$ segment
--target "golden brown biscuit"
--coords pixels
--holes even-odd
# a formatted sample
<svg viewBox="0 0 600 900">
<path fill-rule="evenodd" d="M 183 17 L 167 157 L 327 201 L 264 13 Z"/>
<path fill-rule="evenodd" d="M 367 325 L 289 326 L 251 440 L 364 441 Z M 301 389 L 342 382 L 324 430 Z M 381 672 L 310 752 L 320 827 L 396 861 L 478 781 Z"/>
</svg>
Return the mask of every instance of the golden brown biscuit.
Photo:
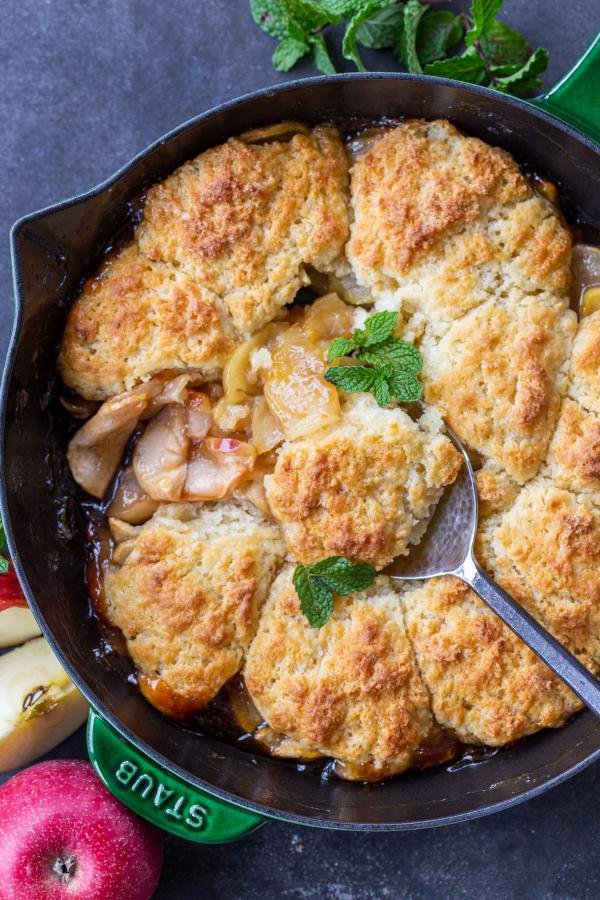
<svg viewBox="0 0 600 900">
<path fill-rule="evenodd" d="M 211 379 L 218 375 L 226 358 L 240 340 L 227 313 L 216 296 L 172 266 L 147 260 L 133 244 L 108 259 L 99 274 L 87 281 L 70 312 L 64 334 L 58 364 L 64 382 L 87 399 L 102 400 L 124 391 L 162 371 L 191 371 L 203 379 Z"/>
<path fill-rule="evenodd" d="M 402 409 L 381 409 L 369 394 L 347 395 L 340 422 L 307 438 L 284 444 L 279 454 L 273 475 L 265 479 L 267 497 L 274 515 L 282 528 L 290 551 L 304 564 L 337 554 L 370 563 L 381 569 L 395 557 L 406 552 L 410 542 L 416 542 L 445 485 L 455 480 L 462 458 L 447 437 L 442 434 L 440 418 L 431 410 L 415 423 Z"/>
<path fill-rule="evenodd" d="M 381 772 L 380 777 L 409 767 L 433 725 L 427 692 L 420 678 L 406 633 L 400 600 L 389 579 L 380 576 L 368 591 L 336 599 L 331 619 L 320 629 L 312 628 L 300 611 L 298 598 L 291 581 L 293 567 L 287 567 L 278 577 L 265 604 L 257 633 L 248 653 L 244 676 L 249 693 L 260 712 L 274 729 L 292 737 L 306 747 L 357 765 L 367 765 Z"/>
<path fill-rule="evenodd" d="M 571 238 L 551 203 L 534 192 L 513 159 L 507 153 L 472 137 L 466 137 L 446 121 L 409 120 L 380 138 L 356 163 L 352 170 L 351 192 L 354 220 L 346 253 L 359 282 L 384 297 L 389 308 L 392 302 L 411 312 L 424 311 L 439 329 L 471 308 L 496 296 L 512 297 L 544 290 L 567 302 L 570 274 Z"/>
<path fill-rule="evenodd" d="M 538 658 L 465 584 L 451 577 L 432 579 L 421 587 L 407 589 L 402 595 L 405 619 L 420 671 L 430 692 L 433 713 L 440 724 L 453 731 L 465 742 L 498 746 L 535 732 L 542 728 L 561 726 L 582 704 Z"/>
<path fill-rule="evenodd" d="M 596 670 L 600 667 L 600 509 L 593 494 L 575 494 L 554 486 L 547 478 L 538 477 L 524 488 L 510 509 L 499 518 L 485 525 L 481 540 L 485 547 L 485 563 L 502 586 L 533 613 L 554 635 L 589 667 Z"/>
<path fill-rule="evenodd" d="M 486 518 L 505 509 L 513 502 L 519 491 L 519 485 L 504 470 L 487 460 L 482 467 L 475 472 L 480 516 Z"/>
<path fill-rule="evenodd" d="M 569 394 L 574 399 L 585 409 L 600 414 L 600 310 L 580 320 L 573 348 Z"/>
<path fill-rule="evenodd" d="M 575 491 L 596 491 L 600 500 L 600 311 L 580 320 L 574 342 L 569 377 L 568 398 L 564 400 L 553 439 L 549 449 L 546 473 L 558 486 Z"/>
<path fill-rule="evenodd" d="M 138 527 L 115 523 L 115 538 L 128 537 L 116 547 L 116 558 L 105 576 L 106 617 L 124 633 L 130 655 L 142 677 L 141 685 L 148 698 L 167 713 L 187 713 L 205 706 L 242 665 L 244 653 L 254 635 L 261 606 L 286 550 L 278 530 L 252 507 L 231 501 L 214 504 L 163 504 L 148 522 Z"/>
<path fill-rule="evenodd" d="M 173 262 L 224 300 L 239 331 L 250 334 L 271 320 L 307 280 L 303 269 L 308 264 L 321 271 L 344 270 L 341 253 L 348 236 L 347 160 L 336 129 L 319 125 L 307 134 L 297 134 L 288 141 L 253 144 L 234 138 L 201 154 L 148 191 L 144 217 L 137 233 L 141 248 L 151 259 Z"/>
<path fill-rule="evenodd" d="M 440 341 L 426 333 L 420 346 L 424 359 L 423 379 L 425 399 L 442 411 L 448 423 L 465 442 L 521 483 L 536 474 L 544 458 L 558 415 L 562 396 L 566 392 L 568 359 L 576 324 L 575 314 L 544 295 L 528 298 L 512 306 L 490 301 L 474 309 L 453 325 Z"/>
<path fill-rule="evenodd" d="M 563 403 L 556 429 L 549 449 L 547 474 L 557 486 L 576 491 L 594 491 L 600 500 L 600 413 L 589 412 L 573 400 L 566 399 Z"/>
</svg>

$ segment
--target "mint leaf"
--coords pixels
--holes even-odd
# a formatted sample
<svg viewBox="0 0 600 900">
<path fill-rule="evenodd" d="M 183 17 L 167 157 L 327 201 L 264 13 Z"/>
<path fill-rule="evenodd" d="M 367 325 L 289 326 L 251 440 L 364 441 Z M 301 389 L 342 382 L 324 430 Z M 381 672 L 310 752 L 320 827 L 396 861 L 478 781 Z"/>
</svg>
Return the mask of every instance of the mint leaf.
<svg viewBox="0 0 600 900">
<path fill-rule="evenodd" d="M 511 29 L 501 21 L 495 20 L 491 24 L 487 31 L 480 39 L 480 45 L 486 59 L 490 66 L 501 66 L 518 64 L 520 66 L 524 65 L 532 52 L 530 47 L 523 35 Z"/>
<path fill-rule="evenodd" d="M 4 525 L 0 518 L 0 551 L 6 547 L 6 537 Z"/>
<path fill-rule="evenodd" d="M 393 48 L 399 39 L 403 28 L 403 5 L 392 1 L 390 5 L 375 13 L 360 25 L 357 34 L 357 41 L 364 46 L 371 49 Z"/>
<path fill-rule="evenodd" d="M 521 64 L 506 64 L 504 65 L 488 65 L 488 72 L 494 77 L 502 77 L 514 74 L 521 69 Z"/>
<path fill-rule="evenodd" d="M 417 33 L 420 20 L 427 10 L 427 5 L 421 3 L 417 0 L 408 0 L 404 7 L 403 24 L 403 30 L 394 49 L 396 54 L 404 64 L 411 74 L 423 74 L 423 70 L 419 61 L 416 48 Z"/>
<path fill-rule="evenodd" d="M 342 596 L 364 590 L 372 584 L 376 574 L 375 570 L 371 565 L 359 562 L 355 563 L 342 556 L 332 556 L 309 566 L 310 573 L 320 578 L 336 593 Z"/>
<path fill-rule="evenodd" d="M 323 74 L 336 74 L 336 68 L 332 61 L 323 34 L 309 36 L 312 58 L 315 65 Z"/>
<path fill-rule="evenodd" d="M 271 36 L 281 40 L 287 36 L 289 31 L 289 18 L 286 10 L 280 0 L 250 0 L 251 13 L 254 20 L 261 29 Z"/>
<path fill-rule="evenodd" d="M 425 74 L 435 76 L 455 79 L 469 83 L 480 84 L 485 80 L 485 70 L 483 60 L 477 55 L 464 55 L 459 57 L 453 57 L 437 61 L 425 66 Z"/>
<path fill-rule="evenodd" d="M 326 74 L 333 74 L 335 70 L 320 30 L 330 24 L 336 24 L 339 20 L 339 16 L 321 6 L 316 0 L 250 0 L 251 11 L 255 22 L 272 37 L 278 38 L 281 42 L 273 54 L 272 62 L 275 69 L 279 71 L 289 71 L 306 53 L 311 53 L 315 65 Z"/>
<path fill-rule="evenodd" d="M 422 384 L 414 374 L 396 369 L 388 377 L 388 385 L 391 392 L 395 399 L 404 403 L 416 402 L 422 398 Z"/>
<path fill-rule="evenodd" d="M 321 7 L 333 15 L 340 16 L 352 16 L 358 11 L 363 4 L 365 0 L 323 0 Z"/>
<path fill-rule="evenodd" d="M 359 562 L 355 563 L 342 556 L 333 556 L 311 565 L 297 565 L 292 578 L 293 584 L 300 601 L 300 609 L 312 627 L 320 628 L 327 623 L 333 610 L 333 592 L 343 596 L 368 588 L 375 579 L 376 571 L 371 565 Z"/>
<path fill-rule="evenodd" d="M 472 27 L 467 33 L 465 37 L 465 43 L 467 47 L 473 46 L 480 38 L 488 32 L 496 16 L 503 4 L 503 0 L 473 0 L 471 10 Z"/>
<path fill-rule="evenodd" d="M 341 337 L 335 339 L 329 346 L 327 354 L 327 361 L 330 362 L 338 358 L 346 356 L 356 349 L 356 343 L 352 338 L 350 339 Z"/>
<path fill-rule="evenodd" d="M 272 61 L 273 66 L 277 71 L 284 72 L 288 71 L 303 57 L 310 51 L 309 43 L 303 41 L 299 41 L 292 37 L 288 37 L 281 41 L 273 54 Z"/>
<path fill-rule="evenodd" d="M 422 371 L 422 358 L 418 349 L 408 342 L 393 337 L 371 348 L 363 349 L 358 353 L 358 358 L 376 366 L 388 364 L 398 367 L 410 374 L 417 375 Z"/>
<path fill-rule="evenodd" d="M 366 71 L 357 48 L 357 35 L 360 25 L 378 10 L 390 4 L 391 0 L 363 0 L 356 4 L 357 10 L 352 17 L 349 22 L 344 35 L 342 46 L 342 52 L 344 57 L 354 62 L 356 68 L 360 71 Z"/>
<path fill-rule="evenodd" d="M 359 346 L 366 347 L 370 347 L 387 339 L 393 332 L 396 326 L 398 318 L 398 312 L 382 311 L 371 316 L 365 320 L 363 331 L 357 333 L 361 334 Z M 355 340 L 359 340 L 356 336 L 357 332 L 354 333 Z"/>
<path fill-rule="evenodd" d="M 388 373 L 385 367 L 373 369 L 375 376 L 372 387 L 372 391 L 376 401 L 380 407 L 384 408 L 392 401 L 392 395 L 388 381 Z"/>
<path fill-rule="evenodd" d="M 393 332 L 397 324 L 398 312 L 384 311 L 372 315 L 365 320 L 364 329 L 355 329 L 351 338 L 336 338 L 331 344 L 328 350 L 327 359 L 330 361 L 342 355 L 347 355 L 352 351 L 362 347 L 370 347 L 387 339 Z"/>
<path fill-rule="evenodd" d="M 370 390 L 373 384 L 376 370 L 362 366 L 348 365 L 350 366 L 334 366 L 327 369 L 324 375 L 325 380 L 346 392 L 366 392 Z"/>
<path fill-rule="evenodd" d="M 310 572 L 310 566 L 298 565 L 294 572 L 292 581 L 300 602 L 301 611 L 312 627 L 320 628 L 327 623 L 333 609 L 333 593 L 320 579 L 311 577 Z"/>
<path fill-rule="evenodd" d="M 420 21 L 417 33 L 416 48 L 420 63 L 424 65 L 444 57 L 449 49 L 459 43 L 463 37 L 464 29 L 461 17 L 447 11 L 433 11 L 426 13 Z"/>
<path fill-rule="evenodd" d="M 286 7 L 291 17 L 307 32 L 331 24 L 337 24 L 339 21 L 339 16 L 324 6 L 314 0 L 280 0 L 280 5 Z"/>
<path fill-rule="evenodd" d="M 398 320 L 398 312 L 382 311 L 367 318 L 363 330 L 356 329 L 351 339 L 337 337 L 328 348 L 327 360 L 331 361 L 343 355 L 351 355 L 369 365 L 333 366 L 328 368 L 324 375 L 325 380 L 348 392 L 372 392 L 378 404 L 382 407 L 388 406 L 394 397 L 402 402 L 410 402 L 421 397 L 422 389 L 417 377 L 422 369 L 422 358 L 417 348 L 408 342 L 392 336 Z"/>
<path fill-rule="evenodd" d="M 5 574 L 9 571 L 10 567 L 10 563 L 8 559 L 1 555 L 0 556 L 0 574 Z"/>
<path fill-rule="evenodd" d="M 502 77 L 496 77 L 493 82 L 493 86 L 502 91 L 509 92 L 513 94 L 520 95 L 541 87 L 541 81 L 537 76 L 546 70 L 548 64 L 549 56 L 548 51 L 542 48 L 538 48 L 529 58 L 522 67 L 512 74 Z"/>
</svg>

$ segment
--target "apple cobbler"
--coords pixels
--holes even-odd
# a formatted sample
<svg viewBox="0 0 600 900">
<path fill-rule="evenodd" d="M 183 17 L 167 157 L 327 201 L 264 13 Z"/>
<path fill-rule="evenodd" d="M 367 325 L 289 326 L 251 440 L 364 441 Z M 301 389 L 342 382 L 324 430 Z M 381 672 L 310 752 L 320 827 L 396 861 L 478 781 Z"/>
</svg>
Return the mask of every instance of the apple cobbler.
<svg viewBox="0 0 600 900">
<path fill-rule="evenodd" d="M 332 126 L 287 122 L 249 132 L 203 153 L 148 190 L 139 223 L 84 284 L 68 315 L 58 362 L 65 389 L 62 403 L 79 423 L 66 452 L 73 478 L 93 499 L 90 590 L 98 619 L 121 635 L 144 696 L 165 714 L 194 723 L 215 706 L 226 706 L 239 728 L 274 755 L 305 761 L 332 758 L 341 777 L 374 780 L 454 756 L 466 745 L 501 746 L 546 727 L 561 726 L 581 703 L 466 586 L 449 577 L 400 587 L 385 576 L 384 567 L 419 541 L 443 491 L 459 472 L 460 456 L 443 431 L 447 421 L 473 455 L 481 504 L 477 554 L 495 578 L 595 672 L 600 666 L 600 250 L 573 242 L 551 184 L 525 175 L 508 153 L 462 134 L 447 121 L 411 120 L 347 135 Z"/>
</svg>

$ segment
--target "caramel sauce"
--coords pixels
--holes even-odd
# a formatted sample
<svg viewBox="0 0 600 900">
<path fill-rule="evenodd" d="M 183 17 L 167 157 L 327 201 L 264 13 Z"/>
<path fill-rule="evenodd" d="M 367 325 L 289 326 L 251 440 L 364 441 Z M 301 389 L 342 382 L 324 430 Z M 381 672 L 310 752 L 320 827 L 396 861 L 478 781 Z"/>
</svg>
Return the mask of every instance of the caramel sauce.
<svg viewBox="0 0 600 900">
<path fill-rule="evenodd" d="M 426 769 L 452 761 L 471 751 L 471 747 L 463 743 L 452 733 L 437 726 L 431 733 L 425 743 L 420 747 L 415 756 L 414 766 L 419 769 Z"/>
<path fill-rule="evenodd" d="M 97 653 L 102 656 L 110 655 L 113 651 L 123 657 L 127 656 L 126 641 L 121 631 L 110 624 L 107 613 L 106 598 L 104 587 L 104 576 L 110 562 L 113 547 L 108 526 L 105 522 L 99 523 L 96 517 L 98 511 L 93 508 L 93 514 L 88 516 L 86 535 L 87 540 L 86 581 L 92 610 L 97 622 L 101 638 L 102 645 Z"/>
<path fill-rule="evenodd" d="M 141 673 L 137 674 L 137 682 L 141 692 L 148 701 L 160 711 L 171 718 L 182 720 L 190 717 L 204 706 L 205 702 L 199 699 L 194 700 L 179 694 L 175 691 L 163 680 L 159 676 L 153 677 Z"/>
<path fill-rule="evenodd" d="M 104 583 L 104 575 L 109 564 L 112 550 L 109 528 L 106 524 L 100 525 L 89 518 L 87 525 L 86 539 L 88 550 L 88 554 L 86 566 L 86 578 L 88 590 L 93 609 L 96 615 L 104 624 L 108 624 Z"/>
</svg>

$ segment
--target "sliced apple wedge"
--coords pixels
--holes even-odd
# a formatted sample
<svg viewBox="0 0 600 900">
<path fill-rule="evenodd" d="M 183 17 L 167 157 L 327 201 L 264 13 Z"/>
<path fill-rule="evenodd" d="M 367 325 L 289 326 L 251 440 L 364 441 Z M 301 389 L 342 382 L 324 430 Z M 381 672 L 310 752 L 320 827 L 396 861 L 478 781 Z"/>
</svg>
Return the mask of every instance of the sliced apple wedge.
<svg viewBox="0 0 600 900">
<path fill-rule="evenodd" d="M 0 648 L 2 648 L 20 644 L 37 636 L 41 633 L 33 615 L 27 607 L 14 606 L 0 610 Z"/>
<path fill-rule="evenodd" d="M 87 703 L 66 675 L 45 639 L 40 637 L 0 656 L 0 772 L 26 765 L 36 758 L 52 749 L 77 729 L 85 720 L 88 708 Z"/>
<path fill-rule="evenodd" d="M 22 592 L 12 564 L 7 572 L 0 574 L 0 648 L 22 643 L 40 634 L 40 630 L 31 612 L 27 606 L 27 602 Z"/>
</svg>

